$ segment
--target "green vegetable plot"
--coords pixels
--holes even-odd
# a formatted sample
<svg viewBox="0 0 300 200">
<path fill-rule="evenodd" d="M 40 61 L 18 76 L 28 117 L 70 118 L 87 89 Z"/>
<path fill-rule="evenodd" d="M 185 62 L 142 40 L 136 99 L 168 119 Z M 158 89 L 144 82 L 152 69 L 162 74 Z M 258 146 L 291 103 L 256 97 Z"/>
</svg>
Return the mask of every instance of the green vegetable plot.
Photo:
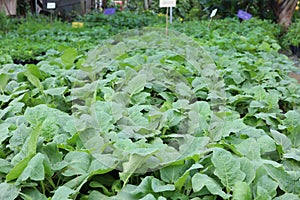
<svg viewBox="0 0 300 200">
<path fill-rule="evenodd" d="M 274 39 L 265 38 L 265 43 L 260 49 L 232 48 L 216 44 L 218 40 L 194 39 L 176 31 L 169 31 L 169 35 L 165 36 L 165 30 L 157 28 L 145 28 L 124 32 L 103 41 L 86 55 L 80 54 L 76 48 L 66 48 L 57 50 L 48 50 L 39 63 L 23 65 L 11 64 L 2 65 L 0 69 L 0 146 L 0 199 L 11 200 L 15 199 L 64 200 L 70 199 L 93 200 L 103 199 L 150 200 L 229 199 L 238 200 L 299 199 L 300 191 L 300 112 L 299 108 L 300 86 L 296 81 L 288 77 L 288 73 L 292 68 L 292 63 L 284 56 L 277 53 L 279 47 Z M 211 33 L 216 39 L 219 33 Z"/>
</svg>

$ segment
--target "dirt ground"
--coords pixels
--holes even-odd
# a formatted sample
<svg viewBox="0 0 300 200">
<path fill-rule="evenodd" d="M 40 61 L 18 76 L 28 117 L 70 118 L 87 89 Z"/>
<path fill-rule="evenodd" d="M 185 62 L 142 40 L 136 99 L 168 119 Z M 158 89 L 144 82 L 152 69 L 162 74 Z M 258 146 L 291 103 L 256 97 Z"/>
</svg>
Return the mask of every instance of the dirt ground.
<svg viewBox="0 0 300 200">
<path fill-rule="evenodd" d="M 300 71 L 300 58 L 299 57 L 296 57 L 296 56 L 290 57 L 291 60 L 293 60 L 295 62 L 295 66 L 297 66 L 299 68 L 299 71 Z M 298 81 L 298 83 L 300 83 L 300 72 L 297 73 L 290 73 L 290 77 L 295 78 Z"/>
</svg>

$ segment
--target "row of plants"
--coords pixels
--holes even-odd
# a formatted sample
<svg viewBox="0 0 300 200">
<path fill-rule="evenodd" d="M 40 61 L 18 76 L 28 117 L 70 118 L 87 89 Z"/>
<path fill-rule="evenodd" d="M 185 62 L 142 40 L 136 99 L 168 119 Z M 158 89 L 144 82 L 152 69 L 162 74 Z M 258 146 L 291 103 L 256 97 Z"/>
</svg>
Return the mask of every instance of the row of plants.
<svg viewBox="0 0 300 200">
<path fill-rule="evenodd" d="M 36 62 L 37 57 L 44 55 L 48 49 L 57 48 L 61 46 L 75 47 L 79 52 L 85 52 L 90 49 L 104 39 L 110 36 L 128 29 L 136 27 L 151 26 L 157 23 L 159 24 L 163 22 L 163 18 L 157 16 L 157 15 L 150 12 L 139 13 L 139 15 L 132 15 L 132 13 L 126 12 L 119 12 L 115 15 L 111 16 L 107 16 L 100 13 L 94 13 L 90 15 L 86 15 L 83 19 L 77 19 L 84 22 L 85 27 L 81 28 L 72 28 L 72 26 L 58 19 L 51 20 L 47 17 L 39 16 L 28 16 L 23 19 L 11 19 L 5 16 L 0 17 L 2 25 L 8 25 L 0 28 L 0 56 L 3 61 L 11 60 L 20 63 Z"/>
<path fill-rule="evenodd" d="M 39 62 L 35 59 L 39 56 L 44 55 L 47 50 L 53 48 L 60 46 L 66 46 L 73 47 L 84 53 L 104 39 L 110 36 L 128 29 L 129 28 L 135 28 L 147 26 L 155 26 L 162 27 L 165 20 L 163 15 L 161 16 L 151 12 L 146 12 L 133 14 L 129 12 L 117 12 L 116 15 L 109 16 L 98 13 L 89 14 L 82 18 L 77 19 L 86 25 L 82 28 L 73 28 L 69 25 L 58 20 L 54 20 L 50 22 L 48 18 L 32 16 L 28 16 L 25 20 L 21 19 L 12 19 L 5 16 L 0 17 L 2 26 L 0 33 L 1 42 L 0 43 L 1 49 L 0 51 L 1 55 L 0 62 L 14 61 L 20 63 Z M 230 19 L 225 19 L 224 23 L 229 23 L 233 28 L 224 30 L 224 34 L 227 31 L 239 33 L 246 32 L 245 26 L 264 26 L 268 35 L 272 34 L 280 45 L 285 49 L 289 50 L 291 46 L 298 47 L 300 39 L 297 37 L 299 30 L 300 21 L 295 21 L 289 29 L 287 33 L 283 35 L 279 27 L 273 24 L 268 21 L 264 22 L 260 20 L 251 20 L 250 23 L 246 22 L 239 24 L 234 18 Z M 201 25 L 202 21 L 194 21 L 186 23 L 182 25 L 180 21 L 175 20 L 173 27 L 177 25 L 179 29 L 189 26 L 187 29 L 196 29 L 198 25 L 200 30 L 191 30 L 195 37 L 207 37 L 205 31 L 209 30 L 208 25 Z M 213 23 L 216 29 L 221 30 L 222 24 L 224 20 L 215 20 Z M 252 32 L 246 38 L 252 38 L 254 41 L 256 33 Z M 230 23 L 231 19 L 235 23 Z M 13 43 L 10 41 L 17 41 Z"/>
<path fill-rule="evenodd" d="M 280 46 L 276 38 L 280 33 L 280 27 L 265 21 L 254 19 L 242 23 L 234 19 L 195 22 L 173 23 L 167 37 L 162 23 L 158 27 L 129 30 L 103 24 L 104 20 L 119 24 L 117 19 L 99 16 L 85 21 L 86 27 L 81 29 L 72 29 L 69 25 L 59 22 L 53 22 L 47 26 L 43 23 L 31 24 L 24 21 L 15 32 L 28 39 L 16 49 L 20 52 L 38 40 L 45 53 L 23 57 L 36 60 L 37 64 L 17 64 L 8 59 L 3 60 L 0 69 L 0 145 L 0 199 L 90 199 L 219 199 L 299 199 L 300 189 L 299 146 L 300 115 L 299 106 L 300 88 L 298 83 L 287 74 L 294 69 L 293 64 L 287 57 L 278 53 Z M 2 36 L 5 42 L 11 36 L 7 34 Z M 7 46 L 15 44 L 12 36 Z M 5 52 L 10 58 L 15 58 L 13 53 Z M 110 35 L 119 32 L 116 36 Z"/>
<path fill-rule="evenodd" d="M 298 32 L 299 34 L 300 28 L 300 21 L 299 19 L 292 23 L 292 24 L 289 28 L 285 36 L 284 36 L 282 45 L 287 49 L 289 49 L 290 48 L 293 54 L 298 56 L 299 58 L 300 56 L 300 38 Z"/>
</svg>

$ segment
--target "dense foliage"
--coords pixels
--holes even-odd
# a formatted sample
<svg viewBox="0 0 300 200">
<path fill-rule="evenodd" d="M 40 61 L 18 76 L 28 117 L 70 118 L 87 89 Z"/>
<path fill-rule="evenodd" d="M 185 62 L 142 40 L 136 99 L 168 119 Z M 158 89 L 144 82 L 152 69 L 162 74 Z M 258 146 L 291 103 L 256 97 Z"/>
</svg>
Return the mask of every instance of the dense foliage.
<svg viewBox="0 0 300 200">
<path fill-rule="evenodd" d="M 180 0 L 176 2 L 176 8 L 173 9 L 174 15 L 188 20 L 207 19 L 210 13 L 213 9 L 218 8 L 219 12 L 218 11 L 218 16 L 222 18 L 231 17 L 235 17 L 239 9 L 245 10 L 250 13 L 254 16 L 263 19 L 275 20 L 276 18 L 273 12 L 272 6 L 273 2 L 269 0 L 241 0 L 237 1 L 225 0 Z M 154 11 L 157 13 L 162 12 L 166 12 L 166 9 L 162 8 L 159 8 L 159 1 L 151 1 L 150 10 Z M 130 0 L 130 3 L 136 5 L 137 8 L 141 10 L 144 9 L 143 1 L 135 0 Z"/>
<path fill-rule="evenodd" d="M 300 37 L 298 33 L 299 33 L 300 29 L 300 21 L 299 19 L 292 23 L 292 24 L 289 28 L 285 36 L 284 35 L 283 45 L 287 47 L 291 45 L 296 46 L 300 45 Z"/>
<path fill-rule="evenodd" d="M 278 53 L 280 47 L 276 39 L 281 29 L 267 21 L 254 19 L 241 23 L 235 19 L 215 20 L 209 27 L 209 22 L 174 23 L 166 37 L 165 30 L 158 27 L 122 31 L 125 27 L 118 29 L 100 22 L 104 20 L 117 24 L 119 19 L 88 16 L 94 19 L 85 21 L 86 28 L 74 29 L 60 22 L 42 26 L 23 23 L 12 34 L 22 33 L 23 43 L 16 49 L 17 42 L 9 42 L 10 33 L 2 36 L 1 49 L 12 48 L 21 54 L 22 50 L 30 50 L 30 46 L 39 41 L 44 54 L 37 52 L 27 57 L 37 60 L 37 64 L 16 64 L 11 59 L 19 55 L 6 51 L 1 56 L 0 79 L 0 199 L 91 199 L 194 199 L 299 199 L 300 189 L 300 137 L 299 133 L 300 127 L 300 88 L 298 83 L 287 75 L 293 69 L 293 63 L 285 56 Z M 144 21 L 132 21 L 133 26 L 142 27 Z"/>
<path fill-rule="evenodd" d="M 0 64 L 3 57 L 9 57 L 16 62 L 21 63 L 36 62 L 37 57 L 45 54 L 47 50 L 54 48 L 56 49 L 60 46 L 66 46 L 75 48 L 82 53 L 96 45 L 102 40 L 109 37 L 109 36 L 128 29 L 128 28 L 150 26 L 163 22 L 163 18 L 159 17 L 155 14 L 147 12 L 134 15 L 128 12 L 119 12 L 115 15 L 111 16 L 106 16 L 99 13 L 95 13 L 90 15 L 86 15 L 83 19 L 77 19 L 85 22 L 85 28 L 75 29 L 59 20 L 50 21 L 49 18 L 43 17 L 28 16 L 26 19 L 14 20 L 0 16 L 0 20 L 2 19 L 4 25 L 8 23 L 9 27 L 3 26 L 1 35 L 1 27 L 0 30 Z"/>
</svg>

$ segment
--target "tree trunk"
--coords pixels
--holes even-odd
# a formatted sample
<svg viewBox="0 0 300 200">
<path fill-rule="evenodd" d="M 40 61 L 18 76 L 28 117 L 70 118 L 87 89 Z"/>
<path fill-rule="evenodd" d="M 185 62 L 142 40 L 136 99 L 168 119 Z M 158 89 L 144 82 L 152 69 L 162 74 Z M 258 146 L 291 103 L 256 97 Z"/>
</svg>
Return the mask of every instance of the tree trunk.
<svg viewBox="0 0 300 200">
<path fill-rule="evenodd" d="M 149 4 L 148 0 L 144 0 L 144 9 L 147 10 L 149 9 Z"/>
<path fill-rule="evenodd" d="M 291 23 L 291 20 L 298 0 L 273 0 L 273 7 L 275 14 L 276 15 L 278 19 L 278 23 L 282 25 L 287 29 Z"/>
<path fill-rule="evenodd" d="M 102 0 L 102 7 L 103 9 L 107 8 L 107 0 Z"/>
</svg>

